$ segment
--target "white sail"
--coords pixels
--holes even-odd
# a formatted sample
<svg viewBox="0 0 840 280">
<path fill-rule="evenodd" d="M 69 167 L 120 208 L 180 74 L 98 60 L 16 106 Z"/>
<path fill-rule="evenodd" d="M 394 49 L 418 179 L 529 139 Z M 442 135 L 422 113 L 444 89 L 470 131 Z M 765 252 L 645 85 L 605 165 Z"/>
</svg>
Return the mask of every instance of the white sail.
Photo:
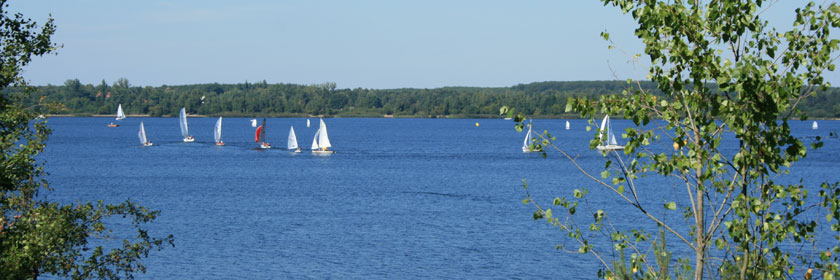
<svg viewBox="0 0 840 280">
<path fill-rule="evenodd" d="M 123 110 L 120 103 L 119 103 L 116 115 L 116 120 L 121 120 L 126 118 L 126 117 Z"/>
<path fill-rule="evenodd" d="M 310 119 L 307 119 L 306 126 L 309 127 L 310 127 Z"/>
<path fill-rule="evenodd" d="M 814 130 L 818 129 L 818 124 L 815 120 L 812 124 L 812 129 Z"/>
<path fill-rule="evenodd" d="M 609 117 L 607 114 L 602 121 L 600 127 L 600 138 L 602 145 L 606 145 L 607 141 L 607 135 L 605 135 L 609 121 Z"/>
<path fill-rule="evenodd" d="M 530 146 L 532 142 L 532 131 L 531 124 L 529 124 L 528 127 L 529 128 L 523 143 L 522 150 L 524 152 L 530 152 Z"/>
<path fill-rule="evenodd" d="M 318 139 L 321 131 L 320 127 L 316 132 L 315 137 L 314 135 L 313 141 L 311 147 L 312 150 L 316 150 L 320 148 L 318 144 Z"/>
<path fill-rule="evenodd" d="M 323 119 L 320 119 L 319 137 L 318 141 L 319 147 L 324 148 L 328 148 L 332 146 L 328 137 L 327 128 Z"/>
<path fill-rule="evenodd" d="M 570 125 L 569 121 L 566 121 L 565 124 L 565 129 L 568 130 L 570 129 Z"/>
<path fill-rule="evenodd" d="M 147 139 L 145 131 L 143 122 L 141 122 L 140 127 L 138 134 L 141 144 L 145 144 L 148 142 Z"/>
<path fill-rule="evenodd" d="M 251 119 L 251 126 L 253 127 L 257 127 L 257 120 L 255 119 Z"/>
<path fill-rule="evenodd" d="M 295 134 L 293 126 L 291 126 L 288 138 L 287 147 L 290 150 L 294 150 L 298 148 L 298 144 L 296 138 L 296 134 Z"/>
<path fill-rule="evenodd" d="M 214 138 L 217 143 L 219 143 L 221 142 L 222 124 L 222 118 L 220 115 L 220 117 L 217 121 L 214 128 Z"/>
<path fill-rule="evenodd" d="M 189 132 L 187 122 L 185 110 L 186 109 L 182 107 L 180 111 L 180 117 L 179 115 L 180 122 L 180 126 L 181 132 L 183 137 L 187 138 L 189 136 Z"/>
</svg>

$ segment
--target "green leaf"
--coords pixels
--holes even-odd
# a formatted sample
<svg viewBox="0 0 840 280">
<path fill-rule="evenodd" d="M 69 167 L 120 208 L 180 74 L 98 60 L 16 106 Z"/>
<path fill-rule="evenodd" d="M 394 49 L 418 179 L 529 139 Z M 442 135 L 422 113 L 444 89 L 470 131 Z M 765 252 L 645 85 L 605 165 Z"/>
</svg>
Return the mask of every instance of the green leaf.
<svg viewBox="0 0 840 280">
<path fill-rule="evenodd" d="M 674 202 L 669 202 L 665 204 L 664 207 L 669 210 L 675 210 L 676 208 L 676 203 Z"/>
<path fill-rule="evenodd" d="M 610 172 L 607 170 L 601 172 L 601 177 L 605 179 L 609 177 L 610 176 Z"/>
<path fill-rule="evenodd" d="M 582 198 L 583 194 L 582 193 L 579 189 L 575 189 L 573 192 L 575 198 Z"/>
</svg>

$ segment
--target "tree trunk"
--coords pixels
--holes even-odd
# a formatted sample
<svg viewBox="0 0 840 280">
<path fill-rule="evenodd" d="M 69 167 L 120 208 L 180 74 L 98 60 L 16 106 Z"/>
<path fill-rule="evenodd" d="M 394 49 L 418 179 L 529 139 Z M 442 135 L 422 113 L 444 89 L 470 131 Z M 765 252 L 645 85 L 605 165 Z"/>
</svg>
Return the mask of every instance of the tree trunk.
<svg viewBox="0 0 840 280">
<path fill-rule="evenodd" d="M 695 266 L 695 280 L 702 280 L 704 275 L 706 245 L 705 238 L 704 203 L 704 194 L 705 190 L 702 178 L 703 171 L 702 164 L 702 157 L 697 159 L 699 168 L 694 172 L 697 179 L 696 200 L 696 205 L 695 222 L 696 226 L 695 233 L 695 255 L 696 259 Z M 697 132 L 694 133 L 695 143 L 700 143 L 699 135 Z M 697 153 L 698 157 L 702 153 Z"/>
</svg>

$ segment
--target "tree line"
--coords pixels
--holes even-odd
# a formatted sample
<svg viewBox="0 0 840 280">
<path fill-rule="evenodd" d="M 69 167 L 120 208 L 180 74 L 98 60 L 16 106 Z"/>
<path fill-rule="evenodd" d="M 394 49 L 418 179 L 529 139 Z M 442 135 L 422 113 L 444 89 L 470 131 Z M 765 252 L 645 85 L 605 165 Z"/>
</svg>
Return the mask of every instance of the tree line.
<svg viewBox="0 0 840 280">
<path fill-rule="evenodd" d="M 98 85 L 84 84 L 77 79 L 69 79 L 62 85 L 37 86 L 27 101 L 30 105 L 42 102 L 61 103 L 66 109 L 65 114 L 81 115 L 113 114 L 120 103 L 126 113 L 156 116 L 174 116 L 183 106 L 190 114 L 234 116 L 292 116 L 319 115 L 353 117 L 379 117 L 386 115 L 429 118 L 444 117 L 497 117 L 500 106 L 508 106 L 530 116 L 549 117 L 577 117 L 564 111 L 568 98 L 591 97 L 619 93 L 629 87 L 625 81 L 575 81 L 563 82 L 555 81 L 520 84 L 509 87 L 446 87 L 430 89 L 405 88 L 397 89 L 337 89 L 336 84 L 331 82 L 309 85 L 285 84 L 270 84 L 265 81 L 253 83 L 221 84 L 217 83 L 169 86 L 132 86 L 127 79 L 121 78 L 109 85 L 104 79 Z M 840 89 L 835 87 L 805 100 L 802 107 L 811 118 L 840 118 Z M 629 86 L 641 87 L 650 92 L 657 92 L 656 85 L 648 81 Z"/>
</svg>

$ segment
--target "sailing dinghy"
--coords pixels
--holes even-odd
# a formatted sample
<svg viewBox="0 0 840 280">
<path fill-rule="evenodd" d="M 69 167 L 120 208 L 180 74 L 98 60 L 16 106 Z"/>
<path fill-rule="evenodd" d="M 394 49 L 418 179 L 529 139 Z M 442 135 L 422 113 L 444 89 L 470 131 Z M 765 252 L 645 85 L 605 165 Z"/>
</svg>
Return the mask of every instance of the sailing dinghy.
<svg viewBox="0 0 840 280">
<path fill-rule="evenodd" d="M 818 128 L 818 123 L 815 121 L 813 121 L 812 126 L 812 130 L 817 130 Z"/>
<path fill-rule="evenodd" d="M 288 150 L 292 150 L 296 153 L 300 153 L 301 149 L 298 145 L 296 138 L 296 134 L 295 134 L 293 126 L 291 126 L 288 138 L 287 146 Z"/>
<path fill-rule="evenodd" d="M 148 141 L 144 127 L 144 125 L 142 121 L 141 122 L 139 130 L 138 135 L 140 141 L 143 146 L 152 146 L 153 144 L 149 141 Z"/>
<path fill-rule="evenodd" d="M 525 154 L 526 153 L 532 152 L 531 147 L 533 143 L 532 135 L 532 131 L 531 124 L 529 124 L 528 127 L 528 131 L 525 138 L 523 143 L 522 150 Z"/>
<path fill-rule="evenodd" d="M 192 142 L 195 140 L 193 136 L 189 134 L 189 131 L 186 116 L 185 108 L 183 106 L 180 111 L 179 119 L 180 123 L 180 127 L 183 138 L 184 137 L 183 141 L 186 142 Z"/>
<path fill-rule="evenodd" d="M 612 130 L 611 123 L 609 116 L 610 115 L 606 115 L 602 121 L 600 128 L 600 136 L 601 144 L 597 146 L 598 150 L 606 151 L 617 150 L 623 150 L 625 146 L 618 145 L 614 134 Z"/>
<path fill-rule="evenodd" d="M 269 143 L 265 142 L 266 134 L 266 120 L 264 117 L 262 124 L 257 129 L 255 135 L 255 142 L 260 143 L 260 148 L 264 149 L 268 149 L 271 147 Z"/>
<path fill-rule="evenodd" d="M 570 125 L 569 121 L 566 121 L 565 124 L 565 129 L 568 130 L 570 129 Z"/>
<path fill-rule="evenodd" d="M 331 150 L 328 150 L 332 146 L 328 137 L 327 128 L 323 119 L 320 119 L 320 126 L 315 135 L 313 141 L 311 148 L 313 154 L 331 154 L 335 152 Z"/>
<path fill-rule="evenodd" d="M 222 118 L 220 115 L 220 117 L 217 121 L 214 128 L 214 137 L 217 146 L 224 146 L 224 142 L 221 140 L 222 126 Z"/>
</svg>

